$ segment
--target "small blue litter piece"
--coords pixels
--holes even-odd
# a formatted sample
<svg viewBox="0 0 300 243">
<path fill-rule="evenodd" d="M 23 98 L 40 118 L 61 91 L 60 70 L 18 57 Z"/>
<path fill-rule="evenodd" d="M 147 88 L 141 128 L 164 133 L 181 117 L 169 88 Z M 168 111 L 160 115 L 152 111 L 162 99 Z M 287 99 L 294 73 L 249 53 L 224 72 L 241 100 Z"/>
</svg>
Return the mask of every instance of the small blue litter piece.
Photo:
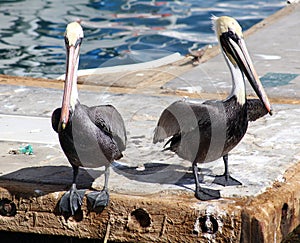
<svg viewBox="0 0 300 243">
<path fill-rule="evenodd" d="M 33 148 L 30 144 L 19 148 L 19 153 L 23 154 L 32 155 L 33 153 Z"/>
</svg>

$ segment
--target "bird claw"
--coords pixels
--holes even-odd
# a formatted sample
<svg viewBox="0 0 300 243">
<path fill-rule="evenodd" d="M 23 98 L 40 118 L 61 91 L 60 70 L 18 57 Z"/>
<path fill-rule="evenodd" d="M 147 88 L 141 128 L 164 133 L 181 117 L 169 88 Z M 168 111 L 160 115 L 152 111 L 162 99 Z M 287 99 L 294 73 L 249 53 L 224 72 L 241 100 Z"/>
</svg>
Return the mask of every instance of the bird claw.
<svg viewBox="0 0 300 243">
<path fill-rule="evenodd" d="M 106 207 L 108 205 L 109 201 L 109 194 L 107 190 L 106 190 L 99 191 L 95 191 L 88 194 L 87 197 L 88 201 L 92 207 L 92 209 L 94 209 L 100 207 Z"/>
<path fill-rule="evenodd" d="M 200 200 L 205 201 L 209 200 L 218 199 L 222 196 L 220 196 L 220 192 L 219 190 L 215 190 L 206 188 L 199 188 L 199 189 L 195 191 L 195 197 Z"/>
<path fill-rule="evenodd" d="M 224 186 L 233 186 L 242 185 L 242 183 L 230 176 L 227 177 L 226 175 L 220 175 L 216 176 L 213 182 L 213 183 L 218 184 Z"/>
<path fill-rule="evenodd" d="M 62 214 L 62 212 L 69 213 L 72 215 L 76 215 L 74 214 L 80 209 L 83 202 L 83 198 L 86 190 L 77 190 L 75 186 L 74 188 L 72 185 L 72 188 L 64 194 L 60 200 L 59 205 L 59 210 Z"/>
</svg>

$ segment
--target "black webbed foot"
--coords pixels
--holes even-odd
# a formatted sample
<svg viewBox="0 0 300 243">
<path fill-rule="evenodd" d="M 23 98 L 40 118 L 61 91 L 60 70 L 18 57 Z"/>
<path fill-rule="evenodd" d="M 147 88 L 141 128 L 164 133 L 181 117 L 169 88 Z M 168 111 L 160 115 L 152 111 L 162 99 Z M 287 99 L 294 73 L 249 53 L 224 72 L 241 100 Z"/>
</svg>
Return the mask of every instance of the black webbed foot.
<svg viewBox="0 0 300 243">
<path fill-rule="evenodd" d="M 73 215 L 75 215 L 76 211 L 78 211 L 81 207 L 83 198 L 86 190 L 77 190 L 76 185 L 77 184 L 72 184 L 72 186 L 69 191 L 68 191 L 64 194 L 60 200 L 59 205 L 59 210 L 62 214 L 62 212 L 67 213 Z"/>
<path fill-rule="evenodd" d="M 104 189 L 105 190 L 99 191 L 95 191 L 88 194 L 87 197 L 88 201 L 91 206 L 92 210 L 96 209 L 97 208 L 101 208 L 106 207 L 109 203 L 109 195 L 108 191 Z"/>
<path fill-rule="evenodd" d="M 233 186 L 242 185 L 242 183 L 230 176 L 229 170 L 228 167 L 228 154 L 227 154 L 223 156 L 223 158 L 225 170 L 223 175 L 218 175 L 213 182 L 213 183 L 218 184 L 224 186 Z"/>
<path fill-rule="evenodd" d="M 209 200 L 218 199 L 222 196 L 220 196 L 220 192 L 219 190 L 215 190 L 206 188 L 202 188 L 199 183 L 198 170 L 197 163 L 196 160 L 193 164 L 193 171 L 195 182 L 196 187 L 195 190 L 195 197 L 200 200 L 205 201 Z"/>
<path fill-rule="evenodd" d="M 224 175 L 220 175 L 216 176 L 213 182 L 213 183 L 218 184 L 224 186 L 233 186 L 242 185 L 242 183 L 230 176 L 227 176 L 223 174 Z"/>
<path fill-rule="evenodd" d="M 205 201 L 209 200 L 218 199 L 222 196 L 220 196 L 220 192 L 219 190 L 215 190 L 206 188 L 199 188 L 198 190 L 196 189 L 195 193 L 195 197 L 200 200 Z"/>
</svg>

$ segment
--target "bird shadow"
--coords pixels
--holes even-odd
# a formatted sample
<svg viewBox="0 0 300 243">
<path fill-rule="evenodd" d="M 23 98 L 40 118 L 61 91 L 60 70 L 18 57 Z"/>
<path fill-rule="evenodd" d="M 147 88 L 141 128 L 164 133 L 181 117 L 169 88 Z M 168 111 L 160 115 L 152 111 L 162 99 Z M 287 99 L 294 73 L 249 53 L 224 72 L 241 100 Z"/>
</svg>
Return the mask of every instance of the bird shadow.
<svg viewBox="0 0 300 243">
<path fill-rule="evenodd" d="M 158 163 L 144 163 L 143 167 L 133 166 L 129 166 L 123 163 L 113 162 L 112 168 L 116 173 L 121 175 L 131 180 L 138 181 L 138 182 L 175 185 L 186 188 L 192 190 L 186 186 L 195 183 L 193 173 L 191 167 L 187 167 L 176 164 Z M 199 176 L 200 182 L 203 181 L 203 175 L 211 175 L 211 169 L 202 168 Z"/>
<path fill-rule="evenodd" d="M 39 167 L 35 167 L 23 168 L 4 175 L 0 176 L 0 187 L 7 189 L 10 194 L 17 199 L 28 199 L 45 195 L 50 193 L 69 190 L 72 183 L 73 175 L 72 167 L 68 166 L 41 166 Z M 105 172 L 93 169 L 79 168 L 79 171 L 76 184 L 78 189 L 93 189 L 92 186 L 95 178 L 99 177 Z M 53 212 L 57 215 L 63 215 L 67 220 L 71 215 L 68 213 L 60 212 L 59 207 L 59 203 L 57 203 Z M 75 213 L 73 217 L 78 222 L 83 219 L 83 213 L 80 207 Z"/>
<path fill-rule="evenodd" d="M 72 167 L 66 166 L 42 166 L 38 167 L 33 167 L 23 168 L 4 175 L 0 176 L 0 186 L 8 190 L 12 195 L 19 196 L 23 198 L 29 198 L 33 196 L 38 196 L 43 195 L 54 192 L 68 190 L 72 182 L 73 174 Z M 78 189 L 82 189 L 91 188 L 93 182 L 95 178 L 100 177 L 103 173 L 103 171 L 98 171 L 98 170 L 79 168 L 79 174 L 76 185 Z"/>
<path fill-rule="evenodd" d="M 16 196 L 19 195 L 25 198 L 42 195 L 59 191 L 64 191 L 69 189 L 72 183 L 73 174 L 72 167 L 68 166 L 36 166 L 23 168 L 4 175 L 0 176 L 0 183 L 1 187 L 7 189 L 11 194 Z M 186 185 L 194 184 L 194 178 L 191 167 L 186 167 L 178 164 L 158 163 L 145 163 L 142 168 L 137 166 L 131 166 L 123 163 L 113 162 L 111 167 L 115 173 L 123 176 L 133 181 L 148 183 L 176 185 L 183 187 Z M 81 168 L 80 166 L 76 184 L 78 189 L 93 189 L 92 185 L 95 179 L 103 175 L 104 171 L 88 168 Z M 199 176 L 200 182 L 203 181 L 203 175 L 211 175 L 211 170 L 203 167 Z"/>
</svg>

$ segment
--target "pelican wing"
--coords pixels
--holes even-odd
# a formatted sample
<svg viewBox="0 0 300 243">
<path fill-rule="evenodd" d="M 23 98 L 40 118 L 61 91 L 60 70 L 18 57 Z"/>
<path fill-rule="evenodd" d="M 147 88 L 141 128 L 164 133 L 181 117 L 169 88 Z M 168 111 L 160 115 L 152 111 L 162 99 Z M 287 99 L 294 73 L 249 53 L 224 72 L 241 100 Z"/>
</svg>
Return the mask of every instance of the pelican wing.
<svg viewBox="0 0 300 243">
<path fill-rule="evenodd" d="M 58 133 L 58 129 L 59 123 L 61 112 L 61 108 L 57 108 L 57 109 L 53 111 L 51 119 L 52 125 L 53 130 Z"/>
<path fill-rule="evenodd" d="M 177 101 L 173 103 L 163 111 L 160 117 L 156 128 L 154 132 L 153 143 L 161 142 L 165 139 L 172 136 L 179 136 L 194 130 L 195 128 L 200 127 L 205 128 L 205 126 L 210 125 L 211 120 L 208 114 L 210 109 L 213 109 L 214 106 L 209 105 L 205 104 L 193 103 L 182 101 Z"/>
<path fill-rule="evenodd" d="M 247 99 L 247 111 L 248 121 L 254 121 L 268 114 L 268 112 L 263 103 L 258 99 Z"/>
<path fill-rule="evenodd" d="M 126 146 L 127 139 L 125 127 L 124 122 L 120 114 L 116 109 L 116 108 L 111 105 L 102 105 L 100 106 L 94 106 L 89 108 L 89 116 L 93 123 L 98 127 L 104 131 L 104 132 L 113 137 L 113 138 L 116 142 L 121 152 L 125 150 Z"/>
</svg>

